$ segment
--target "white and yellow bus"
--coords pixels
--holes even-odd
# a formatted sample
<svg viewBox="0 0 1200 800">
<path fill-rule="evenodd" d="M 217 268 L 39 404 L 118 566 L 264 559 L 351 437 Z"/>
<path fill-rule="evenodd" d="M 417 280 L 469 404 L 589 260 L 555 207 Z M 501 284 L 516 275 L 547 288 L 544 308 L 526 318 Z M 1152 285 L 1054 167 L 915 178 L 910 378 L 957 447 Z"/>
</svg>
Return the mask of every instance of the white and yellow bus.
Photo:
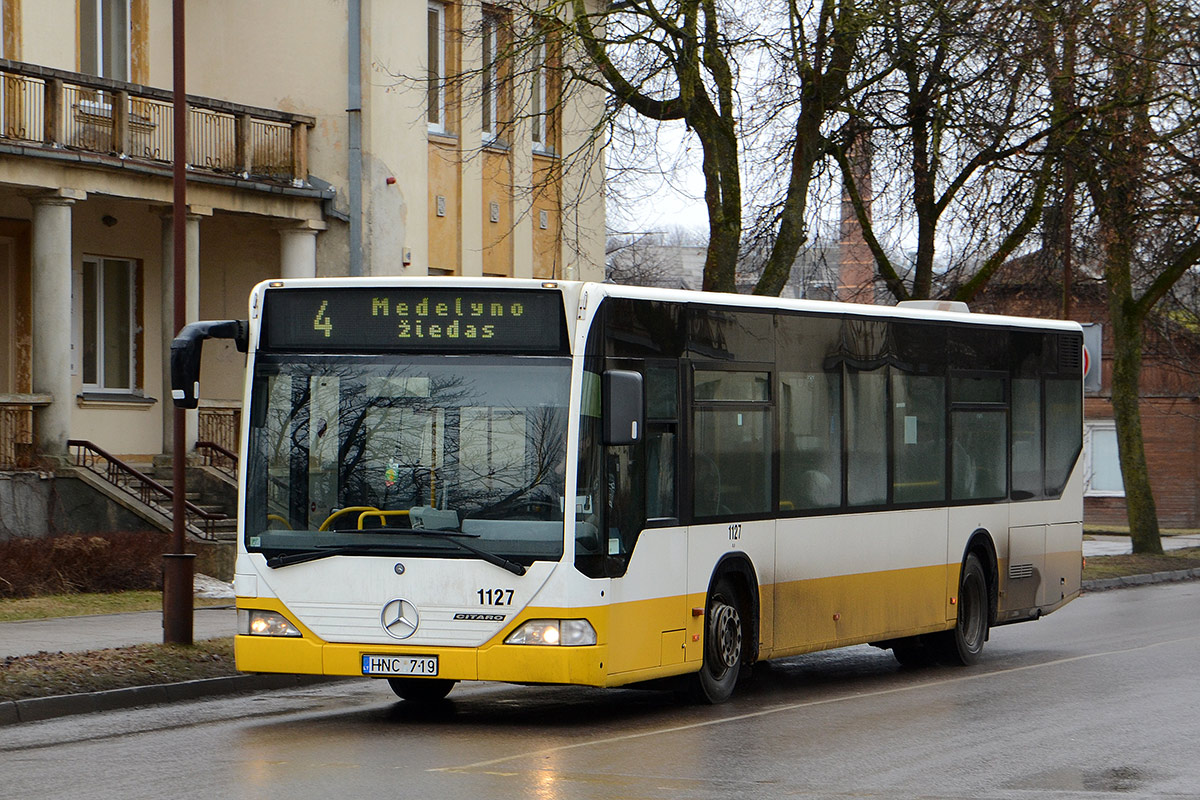
<svg viewBox="0 0 1200 800">
<path fill-rule="evenodd" d="M 249 299 L 250 320 L 195 323 L 173 345 L 175 401 L 194 408 L 202 339 L 229 336 L 248 349 L 235 588 L 238 608 L 237 667 L 245 671 L 381 677 L 404 699 L 439 700 L 462 680 L 614 686 L 682 675 L 702 701 L 722 702 L 755 661 L 862 643 L 892 649 L 899 662 L 975 663 L 993 626 L 1039 618 L 1078 596 L 1081 578 L 1082 337 L 1075 323 L 980 315 L 925 304 L 876 307 L 553 281 L 382 278 L 282 280 L 260 284 Z"/>
</svg>

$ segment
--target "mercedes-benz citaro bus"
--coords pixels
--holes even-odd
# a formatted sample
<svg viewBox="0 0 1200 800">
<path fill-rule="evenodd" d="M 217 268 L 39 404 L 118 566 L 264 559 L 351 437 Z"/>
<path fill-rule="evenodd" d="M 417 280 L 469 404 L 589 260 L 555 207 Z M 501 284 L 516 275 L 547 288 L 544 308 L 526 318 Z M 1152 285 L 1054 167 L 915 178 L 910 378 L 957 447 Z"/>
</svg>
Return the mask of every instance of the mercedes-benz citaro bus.
<svg viewBox="0 0 1200 800">
<path fill-rule="evenodd" d="M 900 663 L 974 663 L 994 626 L 1040 618 L 1079 595 L 1082 563 L 1082 336 L 1075 323 L 972 314 L 952 303 L 880 307 L 558 281 L 435 278 L 273 279 L 252 290 L 248 320 L 193 323 L 172 344 L 174 402 L 195 408 L 202 340 L 233 337 L 248 352 L 239 473 L 236 660 L 240 671 L 382 677 L 402 699 L 443 699 L 458 680 L 615 686 L 679 676 L 702 702 L 722 702 L 755 661 L 863 643 L 891 649 Z"/>
</svg>

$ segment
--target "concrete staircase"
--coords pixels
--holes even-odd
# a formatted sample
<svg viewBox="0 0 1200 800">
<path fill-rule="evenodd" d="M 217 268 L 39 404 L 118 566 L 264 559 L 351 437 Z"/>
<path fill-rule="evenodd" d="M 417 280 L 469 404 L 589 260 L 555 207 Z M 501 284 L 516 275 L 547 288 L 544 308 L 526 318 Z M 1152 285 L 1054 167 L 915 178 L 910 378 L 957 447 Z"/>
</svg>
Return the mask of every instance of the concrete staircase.
<svg viewBox="0 0 1200 800">
<path fill-rule="evenodd" d="M 217 540 L 232 540 L 236 537 L 237 521 L 237 483 L 219 470 L 206 466 L 188 466 L 186 472 L 186 500 L 202 510 L 211 514 L 223 514 L 225 519 L 211 522 L 210 527 Z M 173 466 L 168 461 L 164 464 L 149 464 L 147 474 L 165 487 L 174 491 Z"/>
<path fill-rule="evenodd" d="M 122 508 L 155 527 L 167 532 L 173 530 L 171 498 L 154 487 L 153 483 L 173 491 L 173 469 L 169 459 L 156 458 L 155 463 L 123 462 L 98 450 L 87 459 L 76 456 L 76 464 L 71 470 L 72 475 Z M 237 485 L 226 473 L 208 466 L 188 466 L 186 479 L 187 489 L 185 496 L 190 505 L 187 528 L 189 538 L 201 541 L 233 541 L 236 535 L 237 517 Z"/>
</svg>

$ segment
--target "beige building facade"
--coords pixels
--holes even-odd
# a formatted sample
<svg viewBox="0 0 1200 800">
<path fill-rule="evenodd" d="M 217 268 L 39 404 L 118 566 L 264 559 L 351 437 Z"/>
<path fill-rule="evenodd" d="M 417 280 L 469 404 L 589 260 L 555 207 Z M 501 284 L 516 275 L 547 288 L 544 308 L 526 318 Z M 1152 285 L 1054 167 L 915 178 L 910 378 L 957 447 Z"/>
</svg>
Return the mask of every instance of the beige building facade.
<svg viewBox="0 0 1200 800">
<path fill-rule="evenodd" d="M 187 320 L 245 317 L 248 292 L 257 281 L 283 276 L 485 275 L 602 280 L 604 225 L 601 158 L 588 152 L 588 104 L 563 97 L 555 79 L 553 42 L 514 52 L 509 11 L 479 3 L 418 0 L 209 0 L 186 3 L 186 82 L 188 98 Z M 171 450 L 168 359 L 172 325 L 172 0 L 0 0 L 0 114 L 0 472 L 74 463 L 81 442 L 124 462 L 146 462 Z M 212 341 L 206 348 L 200 408 L 188 421 L 189 451 L 199 439 L 235 449 L 244 360 L 226 341 Z"/>
</svg>

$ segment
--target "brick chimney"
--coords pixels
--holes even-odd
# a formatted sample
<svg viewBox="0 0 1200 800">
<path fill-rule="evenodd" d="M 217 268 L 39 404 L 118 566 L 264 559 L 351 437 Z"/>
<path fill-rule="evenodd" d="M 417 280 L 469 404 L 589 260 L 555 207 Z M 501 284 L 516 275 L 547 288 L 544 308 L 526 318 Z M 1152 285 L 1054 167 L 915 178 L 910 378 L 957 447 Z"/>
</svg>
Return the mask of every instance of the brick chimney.
<svg viewBox="0 0 1200 800">
<path fill-rule="evenodd" d="M 875 288 L 875 263 L 874 258 L 865 240 L 848 191 L 844 184 L 842 193 L 840 235 L 838 251 L 838 276 L 837 299 L 841 301 L 871 304 L 876 303 Z M 848 153 L 849 160 L 858 190 L 870 218 L 873 193 L 870 164 L 872 151 L 869 134 L 860 133 L 852 140 Z"/>
</svg>

